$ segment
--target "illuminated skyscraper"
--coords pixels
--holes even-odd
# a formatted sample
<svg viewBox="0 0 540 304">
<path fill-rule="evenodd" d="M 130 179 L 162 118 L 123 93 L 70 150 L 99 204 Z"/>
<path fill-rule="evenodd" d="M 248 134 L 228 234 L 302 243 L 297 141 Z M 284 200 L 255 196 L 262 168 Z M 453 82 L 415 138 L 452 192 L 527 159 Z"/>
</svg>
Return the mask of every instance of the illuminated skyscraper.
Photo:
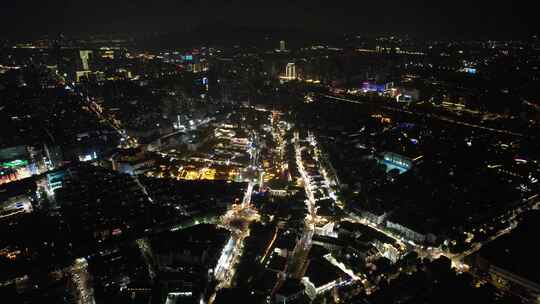
<svg viewBox="0 0 540 304">
<path fill-rule="evenodd" d="M 295 63 L 288 63 L 286 66 L 286 70 L 285 77 L 287 80 L 295 80 L 297 77 Z"/>
<path fill-rule="evenodd" d="M 280 43 L 280 51 L 282 52 L 286 51 L 286 42 L 283 40 L 281 40 Z"/>
<path fill-rule="evenodd" d="M 79 53 L 82 65 L 82 70 L 86 71 L 89 70 L 90 70 L 89 65 L 90 56 L 92 55 L 92 51 L 85 50 L 81 50 Z"/>
</svg>

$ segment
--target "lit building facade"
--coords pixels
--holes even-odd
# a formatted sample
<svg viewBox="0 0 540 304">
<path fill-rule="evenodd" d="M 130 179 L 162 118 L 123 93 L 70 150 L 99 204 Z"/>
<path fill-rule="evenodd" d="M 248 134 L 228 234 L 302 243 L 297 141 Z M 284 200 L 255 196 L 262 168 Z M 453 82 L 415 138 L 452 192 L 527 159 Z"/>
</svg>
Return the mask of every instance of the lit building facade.
<svg viewBox="0 0 540 304">
<path fill-rule="evenodd" d="M 296 71 L 296 67 L 295 63 L 289 63 L 286 65 L 285 78 L 285 79 L 290 80 L 295 80 L 297 77 Z"/>
</svg>

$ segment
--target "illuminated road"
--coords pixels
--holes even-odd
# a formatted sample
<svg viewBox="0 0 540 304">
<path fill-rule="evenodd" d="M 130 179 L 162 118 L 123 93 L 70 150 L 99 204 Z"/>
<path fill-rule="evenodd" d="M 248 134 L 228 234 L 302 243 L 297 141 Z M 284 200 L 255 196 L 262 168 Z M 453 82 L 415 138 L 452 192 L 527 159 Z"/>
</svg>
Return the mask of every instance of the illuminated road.
<svg viewBox="0 0 540 304">
<path fill-rule="evenodd" d="M 220 257 L 215 268 L 214 273 L 216 279 L 221 282 L 226 281 L 228 271 L 231 267 L 234 256 L 234 250 L 237 245 L 237 237 L 231 237 L 223 249 Z"/>
<path fill-rule="evenodd" d="M 223 223 L 232 234 L 223 249 L 213 272 L 214 278 L 217 282 L 216 289 L 208 296 L 208 303 L 211 304 L 215 299 L 217 291 L 223 288 L 228 288 L 232 286 L 232 282 L 236 269 L 236 265 L 239 261 L 243 253 L 243 243 L 245 238 L 249 236 L 249 226 L 252 221 L 260 220 L 260 217 L 256 209 L 251 206 L 251 199 L 253 192 L 255 182 L 252 178 L 248 183 L 244 196 L 239 206 L 235 206 L 223 216 Z M 258 167 L 259 157 L 259 152 L 256 144 L 252 149 L 250 162 L 250 166 L 254 168 Z M 257 134 L 253 134 L 255 142 L 257 139 Z M 200 301 L 204 304 L 204 298 Z M 242 223 L 239 225 L 236 223 Z"/>
<path fill-rule="evenodd" d="M 154 202 L 152 198 L 150 197 L 149 192 L 148 192 L 146 187 L 142 184 L 136 175 L 132 175 L 132 177 L 135 182 L 140 189 L 145 195 L 149 201 L 153 203 Z"/>
<path fill-rule="evenodd" d="M 517 227 L 517 222 L 514 221 L 519 215 L 527 211 L 529 209 L 522 206 L 516 210 L 510 211 L 511 215 L 507 221 L 511 222 L 510 226 L 500 231 L 486 240 L 482 242 L 476 243 L 471 246 L 472 248 L 462 253 L 453 255 L 447 252 L 441 253 L 451 259 L 457 265 L 462 265 L 463 259 L 468 256 L 480 250 L 484 246 L 489 243 L 497 239 L 502 236 L 507 234 Z M 525 206 L 534 209 L 538 209 L 540 202 L 539 198 L 540 196 L 537 194 L 521 201 Z"/>
<path fill-rule="evenodd" d="M 483 242 L 473 244 L 471 249 L 459 254 L 452 254 L 439 248 L 430 248 L 426 249 L 422 246 L 418 245 L 387 229 L 374 223 L 369 222 L 368 220 L 350 213 L 348 221 L 359 223 L 370 227 L 397 241 L 401 245 L 409 249 L 417 252 L 420 256 L 435 259 L 441 256 L 445 256 L 451 259 L 454 266 L 460 269 L 466 268 L 462 261 L 465 257 L 474 253 L 481 249 L 484 245 L 510 232 L 514 227 L 512 226 L 500 231 L 495 235 Z M 492 128 L 488 127 L 454 120 L 437 115 L 416 113 L 402 109 L 395 108 L 381 105 L 376 105 L 382 108 L 392 111 L 396 111 L 409 114 L 419 115 L 423 115 L 427 117 L 437 119 L 454 124 L 515 136 L 524 136 L 522 134 L 505 130 Z M 373 103 L 364 102 L 350 99 L 327 95 L 321 95 L 329 99 L 356 104 L 369 104 L 373 105 Z M 338 184 L 337 181 L 333 181 L 328 174 L 328 168 L 324 168 L 316 152 L 315 158 L 322 169 L 323 176 L 328 184 Z M 537 208 L 540 202 L 536 202 L 539 196 L 535 195 L 527 199 L 523 200 L 521 206 L 528 205 L 535 205 L 531 208 Z M 514 219 L 520 214 L 528 208 L 519 207 L 515 210 L 510 211 L 509 220 Z M 342 209 L 344 208 L 343 204 L 337 200 L 335 193 L 332 189 L 329 190 L 331 198 L 335 200 L 337 205 Z M 317 146 L 316 140 L 312 137 L 311 144 Z"/>
<path fill-rule="evenodd" d="M 304 182 L 304 188 L 308 199 L 306 202 L 308 208 L 309 214 L 314 219 L 316 215 L 315 208 L 315 198 L 310 186 L 310 179 L 306 172 L 301 155 L 303 149 L 300 145 L 299 133 L 295 131 L 294 136 L 294 144 L 296 160 L 297 165 L 302 178 Z"/>
<path fill-rule="evenodd" d="M 362 218 L 354 214 L 348 214 L 349 217 L 344 220 L 346 220 L 353 223 L 358 223 L 367 226 L 379 232 L 384 234 L 389 237 L 401 243 L 405 241 L 402 237 L 391 232 L 376 224 L 371 222 L 364 218 Z M 410 244 L 413 245 L 415 244 Z"/>
<path fill-rule="evenodd" d="M 248 206 L 251 202 L 251 198 L 254 186 L 254 183 L 250 181 L 248 184 L 248 186 L 243 199 L 242 202 L 243 207 L 244 207 Z"/>
<path fill-rule="evenodd" d="M 363 273 L 359 276 L 354 273 L 351 269 L 347 268 L 347 266 L 340 262 L 335 259 L 332 254 L 328 254 L 323 257 L 333 265 L 338 268 L 349 276 L 349 279 L 345 280 L 339 279 L 335 280 L 317 288 L 316 291 L 318 295 L 328 292 L 335 288 L 339 288 L 350 285 L 357 281 L 361 281 L 363 284 L 367 283 L 367 278 Z"/>
<path fill-rule="evenodd" d="M 454 254 L 436 247 L 432 248 L 428 247 L 427 249 L 403 238 L 402 236 L 395 234 L 385 228 L 353 214 L 349 214 L 348 221 L 362 224 L 370 227 L 378 231 L 395 240 L 400 244 L 407 247 L 410 250 L 417 252 L 419 256 L 423 258 L 436 259 L 443 255 L 452 261 L 452 265 L 460 271 L 466 271 L 468 267 L 463 261 L 468 256 L 480 250 L 482 247 L 498 238 L 511 232 L 517 225 L 514 223 L 490 237 L 485 241 L 472 244 L 470 249 L 458 254 Z M 537 200 L 539 196 L 535 195 L 522 201 L 531 205 L 533 209 L 538 207 L 539 202 Z M 518 210 L 510 211 L 512 215 L 507 221 L 512 221 L 520 214 L 527 210 L 523 208 L 518 208 Z"/>
<path fill-rule="evenodd" d="M 309 178 L 305 170 L 301 155 L 302 148 L 300 145 L 299 133 L 295 131 L 293 139 L 297 165 L 302 178 L 304 182 L 304 188 L 306 193 L 307 199 L 305 202 L 308 212 L 306 216 L 304 229 L 302 235 L 296 244 L 293 250 L 292 257 L 289 262 L 288 273 L 293 277 L 300 279 L 302 279 L 304 267 L 312 245 L 312 239 L 315 229 L 314 219 L 316 218 L 316 212 L 314 195 L 311 190 Z M 283 279 L 278 282 L 274 288 L 274 292 L 280 287 L 283 282 Z"/>
<path fill-rule="evenodd" d="M 139 248 L 144 259 L 146 264 L 149 276 L 152 282 L 153 282 L 156 276 L 156 269 L 155 265 L 156 265 L 153 253 L 150 245 L 148 239 L 144 238 L 145 239 L 138 239 L 137 238 L 136 243 Z"/>
<path fill-rule="evenodd" d="M 109 117 L 103 114 L 103 108 L 90 96 L 83 90 L 78 87 L 73 83 L 69 83 L 66 79 L 62 78 L 66 84 L 69 89 L 73 91 L 78 93 L 80 97 L 87 102 L 88 108 L 92 112 L 101 120 L 105 121 L 109 126 L 115 130 L 122 139 L 124 146 L 130 148 L 134 148 L 138 146 L 138 142 L 137 139 L 130 137 L 122 126 L 121 121 L 117 120 L 112 117 Z"/>
<path fill-rule="evenodd" d="M 232 234 L 222 251 L 213 272 L 214 278 L 217 282 L 217 286 L 213 294 L 209 296 L 208 304 L 213 302 L 217 291 L 223 288 L 228 288 L 232 286 L 232 282 L 236 269 L 236 265 L 239 261 L 243 253 L 243 243 L 245 238 L 249 236 L 249 226 L 252 221 L 258 221 L 260 217 L 256 210 L 251 205 L 251 196 L 254 184 L 250 182 L 247 189 L 241 205 L 235 206 L 224 215 L 223 219 L 223 223 Z M 235 223 L 242 223 L 238 225 Z"/>
<path fill-rule="evenodd" d="M 242 203 L 239 207 L 233 207 L 233 210 L 228 211 L 224 218 L 224 223 L 232 233 L 232 235 L 224 247 L 214 271 L 214 277 L 225 286 L 230 285 L 230 280 L 232 277 L 233 267 L 231 267 L 235 259 L 240 253 L 240 249 L 242 241 L 246 237 L 248 232 L 241 229 L 247 229 L 248 223 L 240 227 L 240 231 L 238 227 L 231 227 L 230 224 L 236 220 L 246 219 L 241 214 L 243 210 L 248 209 L 251 201 L 251 194 L 253 190 L 253 183 L 250 182 L 245 193 Z"/>
<path fill-rule="evenodd" d="M 74 284 L 75 288 L 74 292 L 77 300 L 77 304 L 95 304 L 94 291 L 92 286 L 91 279 L 90 275 L 88 271 L 88 264 L 85 258 L 80 258 L 75 261 L 73 266 L 69 268 L 71 279 Z"/>
<path fill-rule="evenodd" d="M 276 226 L 276 228 L 273 236 L 271 240 L 268 244 L 264 252 L 263 256 L 260 261 L 261 264 L 265 264 L 264 263 L 266 259 L 269 255 L 270 251 L 271 250 L 279 235 L 279 231 L 280 231 L 279 227 Z"/>
<path fill-rule="evenodd" d="M 314 158 L 317 163 L 321 173 L 326 185 L 327 190 L 331 199 L 335 202 L 338 207 L 343 208 L 344 204 L 338 200 L 336 193 L 332 186 L 340 187 L 340 183 L 337 177 L 335 170 L 329 161 L 322 154 L 322 150 L 319 145 L 314 135 L 310 133 L 310 142 L 313 147 L 314 151 Z M 323 157 L 325 161 L 321 160 L 321 156 Z M 329 173 L 331 171 L 332 175 Z"/>
<path fill-rule="evenodd" d="M 86 97 L 87 102 L 89 102 L 89 109 L 100 119 L 107 122 L 111 128 L 112 127 L 127 143 L 130 139 L 128 135 L 127 137 L 126 131 L 122 128 L 120 121 L 114 119 L 110 117 L 105 116 L 103 113 L 102 107 L 99 105 L 89 97 Z"/>
<path fill-rule="evenodd" d="M 420 115 L 424 116 L 428 118 L 432 118 L 436 119 L 450 123 L 484 130 L 515 136 L 523 137 L 523 134 L 506 130 L 498 129 L 470 123 L 455 120 L 445 117 L 439 115 L 431 114 L 414 113 L 414 112 L 402 109 L 391 107 L 386 106 L 374 103 L 364 102 L 356 100 L 339 97 L 323 94 L 322 96 L 332 100 L 346 102 L 356 104 L 364 104 L 375 105 L 381 108 L 391 111 L 399 112 L 403 113 L 416 115 Z"/>
</svg>

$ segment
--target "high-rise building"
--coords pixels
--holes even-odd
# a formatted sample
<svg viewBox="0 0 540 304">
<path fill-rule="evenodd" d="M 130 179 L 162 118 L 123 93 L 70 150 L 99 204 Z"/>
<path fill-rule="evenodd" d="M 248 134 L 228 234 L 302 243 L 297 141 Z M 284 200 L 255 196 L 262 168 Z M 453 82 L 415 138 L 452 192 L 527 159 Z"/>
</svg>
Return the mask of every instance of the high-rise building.
<svg viewBox="0 0 540 304">
<path fill-rule="evenodd" d="M 282 52 L 286 51 L 286 42 L 283 40 L 281 40 L 280 43 L 280 49 L 278 49 Z"/>
<path fill-rule="evenodd" d="M 82 65 L 82 70 L 86 71 L 89 70 L 90 70 L 89 64 L 90 56 L 92 55 L 92 51 L 86 50 L 81 50 L 79 53 Z"/>
<path fill-rule="evenodd" d="M 91 69 L 92 58 L 93 52 L 90 50 L 85 50 L 75 49 L 69 48 L 71 49 L 58 49 L 58 69 L 60 73 L 64 75 L 69 81 L 78 81 L 82 78 L 86 79 Z"/>
<path fill-rule="evenodd" d="M 288 63 L 286 66 L 286 70 L 285 77 L 287 80 L 295 80 L 297 77 L 295 63 Z"/>
</svg>

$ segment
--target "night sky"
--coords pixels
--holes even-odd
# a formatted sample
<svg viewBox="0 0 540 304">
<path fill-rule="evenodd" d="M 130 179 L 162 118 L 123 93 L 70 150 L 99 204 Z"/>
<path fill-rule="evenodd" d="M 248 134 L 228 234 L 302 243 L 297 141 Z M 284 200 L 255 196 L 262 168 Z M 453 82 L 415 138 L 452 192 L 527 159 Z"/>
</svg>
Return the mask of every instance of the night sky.
<svg viewBox="0 0 540 304">
<path fill-rule="evenodd" d="M 352 32 L 370 35 L 392 33 L 423 37 L 460 38 L 523 38 L 538 32 L 539 26 L 534 17 L 535 11 L 531 6 L 532 1 L 493 1 L 489 2 L 469 0 L 442 1 L 398 0 L 367 1 L 359 0 L 335 1 L 313 0 L 309 1 L 293 0 L 286 1 L 204 0 L 93 0 L 62 0 L 44 1 L 13 0 L 0 2 L 0 35 L 12 38 L 21 38 L 45 34 L 56 34 L 61 32 L 70 34 L 104 32 L 126 32 L 161 31 L 172 32 L 217 24 L 235 27 L 290 29 L 318 32 Z"/>
</svg>

